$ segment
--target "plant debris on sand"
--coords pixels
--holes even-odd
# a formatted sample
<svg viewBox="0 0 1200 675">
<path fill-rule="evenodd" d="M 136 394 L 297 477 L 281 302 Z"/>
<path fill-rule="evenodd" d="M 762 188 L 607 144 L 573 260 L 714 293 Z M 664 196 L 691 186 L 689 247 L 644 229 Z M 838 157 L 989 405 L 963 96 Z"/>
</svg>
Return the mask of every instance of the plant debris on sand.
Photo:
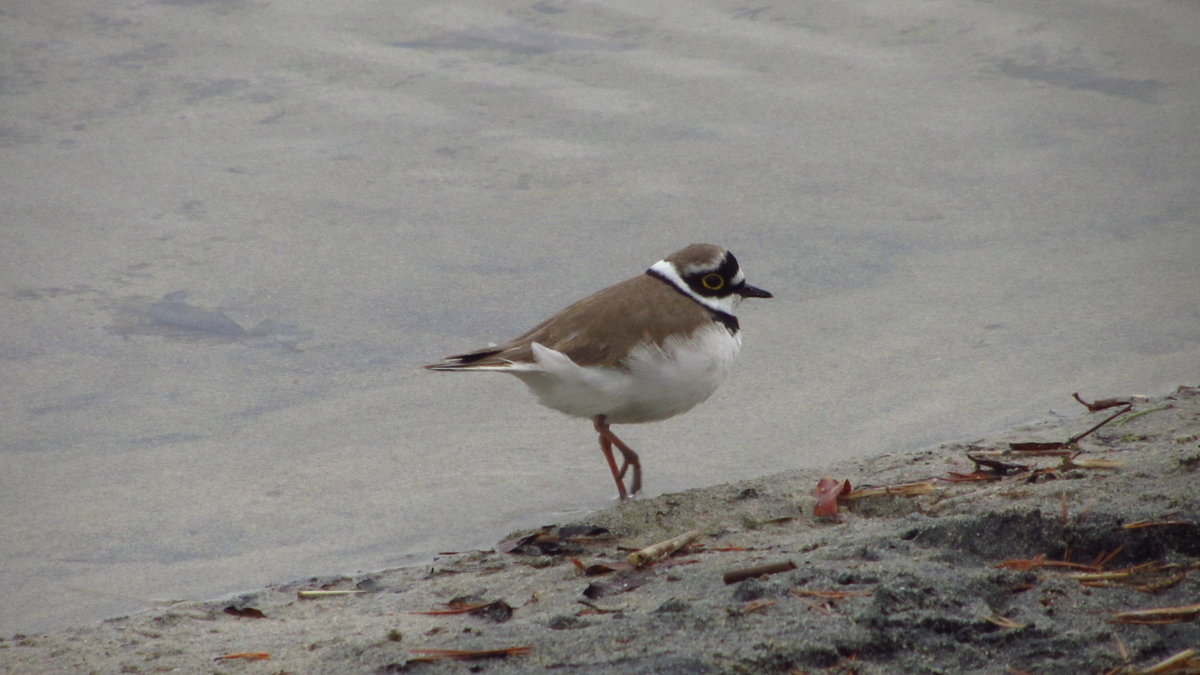
<svg viewBox="0 0 1200 675">
<path fill-rule="evenodd" d="M 443 672 L 516 673 L 545 668 L 604 673 L 800 672 L 853 673 L 897 672 L 1200 673 L 1200 392 L 1187 386 L 1160 400 L 1096 401 L 1083 416 L 1015 430 L 1007 437 L 843 464 L 812 474 L 797 472 L 624 503 L 575 523 L 511 535 L 494 550 L 441 555 L 428 566 L 281 585 L 230 600 L 190 603 L 68 631 L 0 640 L 0 661 L 8 672 L 236 672 L 240 673 Z"/>
</svg>

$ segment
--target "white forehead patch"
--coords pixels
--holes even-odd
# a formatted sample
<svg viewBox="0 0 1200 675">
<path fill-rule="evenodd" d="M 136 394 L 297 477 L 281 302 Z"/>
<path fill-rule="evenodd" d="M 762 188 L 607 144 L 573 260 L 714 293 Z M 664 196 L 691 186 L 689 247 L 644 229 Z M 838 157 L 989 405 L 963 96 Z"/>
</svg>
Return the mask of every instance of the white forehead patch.
<svg viewBox="0 0 1200 675">
<path fill-rule="evenodd" d="M 689 275 L 701 272 L 712 272 L 717 270 L 720 266 L 721 260 L 702 263 L 694 263 L 683 266 L 682 273 L 686 275 Z"/>
</svg>

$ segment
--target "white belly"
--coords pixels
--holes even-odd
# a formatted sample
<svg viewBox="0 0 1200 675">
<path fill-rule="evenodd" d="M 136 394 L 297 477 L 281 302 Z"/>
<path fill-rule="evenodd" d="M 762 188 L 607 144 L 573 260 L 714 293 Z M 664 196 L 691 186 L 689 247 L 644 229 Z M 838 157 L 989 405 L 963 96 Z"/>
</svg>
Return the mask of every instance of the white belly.
<svg viewBox="0 0 1200 675">
<path fill-rule="evenodd" d="M 604 414 L 610 424 L 637 423 L 661 420 L 683 413 L 709 398 L 727 376 L 741 346 L 740 332 L 732 335 L 722 324 L 697 330 L 690 338 L 673 338 L 666 341 L 661 349 L 651 345 L 637 348 L 624 363 L 624 368 L 580 367 L 563 354 L 534 343 L 533 348 L 536 362 L 527 366 L 507 370 L 521 379 L 531 388 L 541 404 L 569 415 L 588 418 Z"/>
</svg>

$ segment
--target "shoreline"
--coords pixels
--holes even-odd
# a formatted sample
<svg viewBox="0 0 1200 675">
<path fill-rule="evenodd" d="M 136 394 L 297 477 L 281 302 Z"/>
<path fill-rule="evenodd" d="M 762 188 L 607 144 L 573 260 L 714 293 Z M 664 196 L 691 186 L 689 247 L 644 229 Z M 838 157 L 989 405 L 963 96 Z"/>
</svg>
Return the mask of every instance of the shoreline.
<svg viewBox="0 0 1200 675">
<path fill-rule="evenodd" d="M 62 631 L 0 638 L 0 660 L 6 672 L 461 672 L 516 673 L 549 666 L 595 672 L 933 672 L 1142 672 L 1188 649 L 1200 649 L 1200 414 L 1200 388 L 1182 387 L 1169 396 L 1134 401 L 1132 410 L 1079 440 L 1073 466 L 1056 455 L 1013 455 L 1009 442 L 1063 442 L 1112 415 L 1116 408 L 1027 425 L 973 443 L 948 443 L 914 452 L 839 463 L 820 475 L 796 471 L 618 504 L 572 524 L 508 536 L 492 550 L 440 554 L 426 565 L 282 584 L 224 599 L 189 602 Z M 823 476 L 853 485 L 921 486 L 838 502 L 837 516 L 816 517 L 813 490 Z M 697 529 L 693 544 L 658 562 L 630 569 L 627 553 Z M 446 649 L 483 652 L 468 662 L 449 659 Z M 1200 672 L 1200 656 L 1188 669 L 1168 672 Z"/>
</svg>

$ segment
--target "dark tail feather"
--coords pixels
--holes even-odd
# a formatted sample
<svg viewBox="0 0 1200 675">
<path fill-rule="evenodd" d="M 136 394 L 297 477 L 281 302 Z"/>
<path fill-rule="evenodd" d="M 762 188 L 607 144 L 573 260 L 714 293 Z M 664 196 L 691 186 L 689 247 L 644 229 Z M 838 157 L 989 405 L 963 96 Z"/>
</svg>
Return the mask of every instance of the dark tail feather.
<svg viewBox="0 0 1200 675">
<path fill-rule="evenodd" d="M 488 358 L 497 354 L 502 350 L 494 349 L 488 349 L 447 357 L 441 362 L 424 366 L 424 368 L 437 371 L 450 371 L 470 369 L 477 362 Z"/>
</svg>

